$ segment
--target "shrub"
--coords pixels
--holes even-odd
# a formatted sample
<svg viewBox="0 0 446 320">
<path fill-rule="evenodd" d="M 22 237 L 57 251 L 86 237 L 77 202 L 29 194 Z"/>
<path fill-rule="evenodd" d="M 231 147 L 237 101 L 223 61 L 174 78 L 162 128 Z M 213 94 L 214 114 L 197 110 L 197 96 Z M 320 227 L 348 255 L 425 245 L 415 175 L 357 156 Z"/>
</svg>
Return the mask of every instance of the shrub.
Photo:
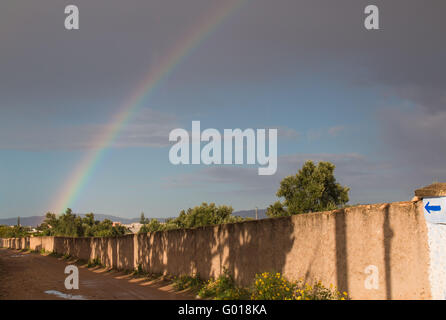
<svg viewBox="0 0 446 320">
<path fill-rule="evenodd" d="M 35 248 L 35 249 L 31 251 L 31 252 L 39 254 L 44 254 L 46 252 L 45 249 L 41 248 L 42 249 Z"/>
<path fill-rule="evenodd" d="M 204 282 L 200 277 L 199 274 L 197 274 L 192 276 L 184 275 L 177 277 L 174 278 L 173 283 L 174 288 L 179 291 L 181 290 L 190 289 L 194 291 L 199 291 L 202 286 L 203 286 Z"/>
<path fill-rule="evenodd" d="M 275 273 L 265 272 L 261 274 L 256 274 L 255 279 L 254 287 L 252 291 L 251 300 L 285 300 L 292 299 L 296 286 L 295 284 L 285 279 L 280 273 Z"/>
<path fill-rule="evenodd" d="M 54 257 L 58 257 L 59 258 L 63 256 L 55 251 L 52 251 L 49 255 L 49 256 Z"/>
<path fill-rule="evenodd" d="M 145 276 L 148 274 L 142 269 L 142 265 L 139 263 L 136 269 L 133 271 L 133 275 L 136 276 Z"/>
<path fill-rule="evenodd" d="M 95 267 L 97 266 L 101 266 L 101 262 L 99 258 L 97 257 L 92 260 L 89 260 L 87 266 L 87 268 Z"/>
<path fill-rule="evenodd" d="M 294 299 L 299 300 L 345 300 L 349 298 L 347 292 L 342 293 L 337 290 L 338 289 L 332 286 L 334 285 L 330 285 L 330 288 L 324 287 L 320 281 L 319 281 L 312 286 L 308 284 L 304 284 L 301 280 L 296 282 L 296 289 L 294 293 Z"/>
<path fill-rule="evenodd" d="M 247 289 L 243 288 L 237 287 L 232 276 L 227 269 L 224 269 L 223 274 L 216 279 L 215 280 L 212 278 L 206 282 L 204 286 L 200 290 L 198 294 L 200 298 L 213 298 L 219 300 L 244 300 L 249 298 L 249 293 Z"/>
<path fill-rule="evenodd" d="M 252 290 L 251 299 L 254 300 L 344 300 L 349 298 L 346 292 L 341 293 L 331 285 L 329 288 L 324 287 L 320 281 L 313 285 L 305 283 L 301 280 L 292 282 L 286 279 L 279 273 L 264 272 L 264 273 L 256 275 L 255 282 Z"/>
</svg>

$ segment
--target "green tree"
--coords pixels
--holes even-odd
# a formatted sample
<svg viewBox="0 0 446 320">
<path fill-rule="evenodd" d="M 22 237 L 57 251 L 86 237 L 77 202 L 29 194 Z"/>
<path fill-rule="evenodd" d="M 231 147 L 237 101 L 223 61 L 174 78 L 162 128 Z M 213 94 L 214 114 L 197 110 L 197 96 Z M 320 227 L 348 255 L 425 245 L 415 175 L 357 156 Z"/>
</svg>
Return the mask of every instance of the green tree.
<svg viewBox="0 0 446 320">
<path fill-rule="evenodd" d="M 55 230 L 57 229 L 58 221 L 58 220 L 55 214 L 50 212 L 47 212 L 44 219 L 43 223 L 39 225 L 36 229 L 40 232 L 40 235 L 45 236 L 50 236 L 55 235 Z"/>
<path fill-rule="evenodd" d="M 334 176 L 335 165 L 329 162 L 319 162 L 317 166 L 311 161 L 307 161 L 296 175 L 286 177 L 281 181 L 279 190 L 275 195 L 285 198 L 283 202 L 278 201 L 272 205 L 268 207 L 266 214 L 271 217 L 284 216 L 303 213 L 332 210 L 344 206 L 349 200 L 348 194 L 349 188 L 341 186 L 336 180 Z"/>
<path fill-rule="evenodd" d="M 290 215 L 288 210 L 286 210 L 284 206 L 280 201 L 276 201 L 276 202 L 268 207 L 266 213 L 269 217 L 277 217 L 286 216 Z"/>
<path fill-rule="evenodd" d="M 89 213 L 85 215 L 85 216 L 82 220 L 83 224 L 84 224 L 91 227 L 95 225 L 95 220 L 94 215 L 93 213 Z"/>
<path fill-rule="evenodd" d="M 143 225 L 147 224 L 149 223 L 149 219 L 147 218 L 145 218 L 144 212 L 141 212 L 140 218 L 140 222 L 139 223 Z"/>
<path fill-rule="evenodd" d="M 29 227 L 18 226 L 16 225 L 14 226 L 0 225 L 0 238 L 13 238 L 29 236 L 31 231 Z"/>
<path fill-rule="evenodd" d="M 72 213 L 72 209 L 67 209 L 66 212 L 58 217 L 52 213 L 47 213 L 44 222 L 39 226 L 37 228 L 42 236 L 50 235 L 52 236 L 91 237 L 112 237 L 126 234 L 130 231 L 125 227 L 120 225 L 114 226 L 112 221 L 107 219 L 101 221 L 95 220 L 93 213 L 89 213 L 83 218 Z"/>
<path fill-rule="evenodd" d="M 143 224 L 143 225 L 139 231 L 138 233 L 143 233 L 159 231 L 164 230 L 164 225 L 160 223 L 157 219 L 151 219 L 149 223 Z"/>
<path fill-rule="evenodd" d="M 208 204 L 203 202 L 201 205 L 193 208 L 190 208 L 186 211 L 182 210 L 177 218 L 166 219 L 165 223 L 160 223 L 157 219 L 153 219 L 147 224 L 142 226 L 139 233 L 186 228 L 192 228 L 204 226 L 216 225 L 225 223 L 238 222 L 246 220 L 240 217 L 232 215 L 233 208 L 225 205 L 217 206 L 213 203 Z"/>
<path fill-rule="evenodd" d="M 213 203 L 208 204 L 203 202 L 201 205 L 193 208 L 189 208 L 186 213 L 184 210 L 181 211 L 179 216 L 175 220 L 175 224 L 180 228 L 192 228 L 196 227 L 214 225 L 231 222 L 242 221 L 243 218 L 232 216 L 233 208 L 225 205 L 217 206 Z"/>
<path fill-rule="evenodd" d="M 76 219 L 76 215 L 72 213 L 72 211 L 69 207 L 64 214 L 63 214 L 59 216 L 57 225 L 55 229 L 55 235 L 60 236 L 68 236 L 75 237 L 79 235 L 79 231 L 78 224 L 80 224 L 80 219 Z"/>
<path fill-rule="evenodd" d="M 93 213 L 87 213 L 83 219 L 82 217 L 81 228 L 81 234 L 85 237 L 90 237 L 94 236 L 94 231 L 96 224 L 97 226 L 98 221 L 95 221 Z"/>
</svg>

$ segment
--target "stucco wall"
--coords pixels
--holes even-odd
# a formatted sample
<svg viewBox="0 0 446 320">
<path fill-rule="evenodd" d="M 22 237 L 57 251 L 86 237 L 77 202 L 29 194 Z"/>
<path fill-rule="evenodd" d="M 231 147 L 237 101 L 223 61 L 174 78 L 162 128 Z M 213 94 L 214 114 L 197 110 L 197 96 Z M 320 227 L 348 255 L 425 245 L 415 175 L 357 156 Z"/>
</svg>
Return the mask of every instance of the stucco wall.
<svg viewBox="0 0 446 320">
<path fill-rule="evenodd" d="M 225 266 L 232 273 L 239 284 L 250 284 L 256 273 L 266 271 L 281 272 L 290 279 L 302 278 L 309 282 L 320 280 L 326 285 L 334 284 L 342 291 L 347 291 L 354 299 L 431 299 L 431 280 L 429 244 L 427 228 L 423 215 L 421 202 L 401 202 L 399 203 L 365 205 L 328 212 L 305 214 L 282 218 L 268 219 L 187 230 L 176 230 L 136 235 L 129 235 L 117 238 L 93 238 L 39 237 L 24 239 L 4 239 L 0 242 L 4 247 L 17 248 L 43 249 L 60 253 L 67 253 L 82 259 L 93 259 L 97 257 L 106 265 L 120 269 L 134 269 L 140 264 L 145 271 L 175 275 L 199 273 L 203 278 L 219 276 Z M 366 288 L 365 281 L 371 276 L 377 276 L 377 288 Z M 366 274 L 366 268 L 372 264 L 375 274 Z"/>
</svg>

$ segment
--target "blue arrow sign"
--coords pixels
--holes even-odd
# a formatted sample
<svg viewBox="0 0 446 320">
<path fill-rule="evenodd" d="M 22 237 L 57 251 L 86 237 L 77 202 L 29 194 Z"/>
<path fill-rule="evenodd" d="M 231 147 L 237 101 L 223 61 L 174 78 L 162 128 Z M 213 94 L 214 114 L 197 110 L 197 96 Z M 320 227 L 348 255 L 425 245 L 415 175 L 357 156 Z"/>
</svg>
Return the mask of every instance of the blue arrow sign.
<svg viewBox="0 0 446 320">
<path fill-rule="evenodd" d="M 428 202 L 425 207 L 426 210 L 430 215 L 431 211 L 441 211 L 441 206 L 437 205 L 429 206 L 430 202 Z"/>
</svg>

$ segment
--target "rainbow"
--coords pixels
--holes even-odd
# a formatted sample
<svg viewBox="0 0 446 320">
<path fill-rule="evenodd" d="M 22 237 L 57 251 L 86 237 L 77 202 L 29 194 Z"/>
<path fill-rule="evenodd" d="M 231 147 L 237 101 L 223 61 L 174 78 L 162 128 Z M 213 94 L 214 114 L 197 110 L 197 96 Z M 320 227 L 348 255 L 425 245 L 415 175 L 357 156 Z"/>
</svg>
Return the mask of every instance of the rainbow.
<svg viewBox="0 0 446 320">
<path fill-rule="evenodd" d="M 95 168 L 104 156 L 105 152 L 115 140 L 119 133 L 128 123 L 141 107 L 142 103 L 175 68 L 181 62 L 213 32 L 223 21 L 244 4 L 248 0 L 221 0 L 216 7 L 198 24 L 162 58 L 159 64 L 150 70 L 144 79 L 136 89 L 122 105 L 109 123 L 105 128 L 96 138 L 93 144 L 95 147 L 89 150 L 79 163 L 66 181 L 50 208 L 57 213 L 63 212 L 66 208 L 71 207 L 84 187 Z"/>
</svg>

